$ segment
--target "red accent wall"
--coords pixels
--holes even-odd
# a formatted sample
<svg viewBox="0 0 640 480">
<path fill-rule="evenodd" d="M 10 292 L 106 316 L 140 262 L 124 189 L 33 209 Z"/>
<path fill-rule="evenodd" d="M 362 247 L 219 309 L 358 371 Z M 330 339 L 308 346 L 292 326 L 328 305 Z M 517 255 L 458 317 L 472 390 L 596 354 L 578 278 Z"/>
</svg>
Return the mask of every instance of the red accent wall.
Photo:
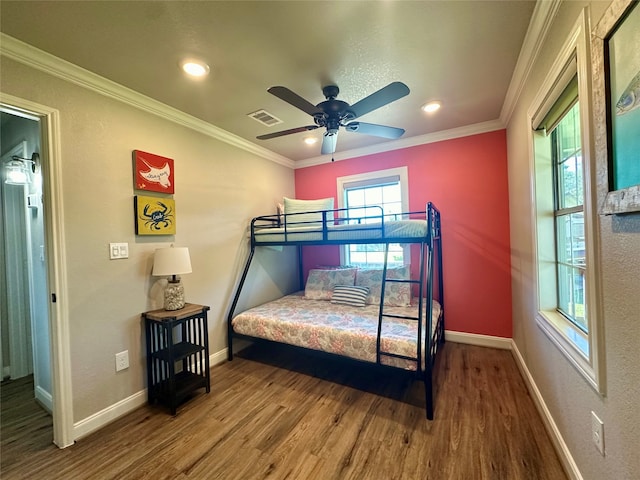
<svg viewBox="0 0 640 480">
<path fill-rule="evenodd" d="M 510 256 L 506 130 L 491 132 L 428 144 L 299 169 L 295 171 L 296 198 L 303 199 L 334 197 L 337 205 L 337 177 L 403 166 L 408 167 L 410 211 L 424 210 L 429 200 L 441 211 L 446 323 L 447 330 L 512 338 Z M 305 266 L 339 264 L 339 252 L 336 247 L 305 249 Z"/>
</svg>

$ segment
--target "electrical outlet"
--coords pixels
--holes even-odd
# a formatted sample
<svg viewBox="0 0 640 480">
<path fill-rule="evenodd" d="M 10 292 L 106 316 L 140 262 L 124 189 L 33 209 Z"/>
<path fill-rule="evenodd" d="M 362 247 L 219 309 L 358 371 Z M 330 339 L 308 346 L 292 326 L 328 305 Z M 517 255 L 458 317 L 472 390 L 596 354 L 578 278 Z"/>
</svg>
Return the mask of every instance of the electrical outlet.
<svg viewBox="0 0 640 480">
<path fill-rule="evenodd" d="M 116 367 L 116 372 L 126 369 L 129 367 L 129 361 L 128 350 L 125 350 L 125 351 L 118 353 L 115 355 Z"/>
<path fill-rule="evenodd" d="M 592 410 L 592 439 L 598 450 L 603 456 L 605 455 L 604 440 L 604 425 L 597 415 Z"/>
</svg>

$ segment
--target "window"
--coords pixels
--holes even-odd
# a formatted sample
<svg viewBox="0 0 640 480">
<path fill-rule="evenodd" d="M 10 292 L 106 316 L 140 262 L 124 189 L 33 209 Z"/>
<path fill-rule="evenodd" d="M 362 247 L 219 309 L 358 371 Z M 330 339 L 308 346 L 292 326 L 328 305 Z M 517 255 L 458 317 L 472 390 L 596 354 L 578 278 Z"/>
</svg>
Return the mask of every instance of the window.
<svg viewBox="0 0 640 480">
<path fill-rule="evenodd" d="M 408 211 L 407 170 L 405 166 L 401 168 L 337 178 L 339 208 L 347 208 L 351 223 L 358 223 L 359 219 L 369 216 L 384 215 L 386 220 L 400 219 L 400 213 Z M 343 264 L 364 267 L 381 267 L 384 263 L 385 246 L 381 244 L 353 244 L 344 246 L 341 253 Z M 389 251 L 388 266 L 401 266 L 409 263 L 409 250 L 398 244 L 390 244 Z M 363 223 L 381 221 L 374 218 L 370 220 L 362 220 Z"/>
<path fill-rule="evenodd" d="M 573 100 L 574 105 L 551 132 L 552 158 L 554 173 L 554 208 L 556 241 L 556 277 L 558 292 L 558 311 L 583 332 L 588 334 L 588 327 L 584 305 L 584 290 L 586 269 L 583 195 L 583 159 L 581 151 L 581 143 L 578 96 Z"/>
<path fill-rule="evenodd" d="M 597 254 L 595 188 L 595 173 L 591 167 L 591 133 L 589 111 L 589 71 L 588 32 L 584 11 L 530 108 L 533 155 L 531 164 L 534 196 L 534 217 L 537 311 L 536 321 L 540 327 L 597 391 L 604 393 L 604 364 L 601 349 L 600 280 L 596 272 Z"/>
</svg>

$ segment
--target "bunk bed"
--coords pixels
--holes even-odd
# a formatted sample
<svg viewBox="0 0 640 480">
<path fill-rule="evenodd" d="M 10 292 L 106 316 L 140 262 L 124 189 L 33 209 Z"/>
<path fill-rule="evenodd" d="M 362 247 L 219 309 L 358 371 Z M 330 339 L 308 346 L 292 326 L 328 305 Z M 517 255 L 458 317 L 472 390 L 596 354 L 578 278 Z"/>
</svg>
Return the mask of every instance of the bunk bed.
<svg viewBox="0 0 640 480">
<path fill-rule="evenodd" d="M 367 209 L 368 216 L 354 217 L 348 209 L 327 209 L 256 217 L 251 222 L 250 233 L 251 245 L 249 255 L 236 290 L 228 316 L 228 359 L 233 360 L 233 340 L 238 338 L 288 344 L 370 363 L 412 371 L 424 382 L 426 418 L 433 419 L 433 369 L 439 345 L 444 342 L 443 284 L 440 211 L 430 202 L 425 211 L 385 216 L 381 209 Z M 300 290 L 281 298 L 236 314 L 236 308 L 257 247 L 297 246 Z M 381 270 L 361 269 L 345 266 L 313 268 L 309 271 L 306 283 L 303 274 L 303 247 L 307 245 L 343 245 L 348 244 L 384 244 L 384 262 Z M 418 268 L 408 266 L 394 267 L 388 265 L 389 244 L 415 244 L 419 250 Z"/>
</svg>

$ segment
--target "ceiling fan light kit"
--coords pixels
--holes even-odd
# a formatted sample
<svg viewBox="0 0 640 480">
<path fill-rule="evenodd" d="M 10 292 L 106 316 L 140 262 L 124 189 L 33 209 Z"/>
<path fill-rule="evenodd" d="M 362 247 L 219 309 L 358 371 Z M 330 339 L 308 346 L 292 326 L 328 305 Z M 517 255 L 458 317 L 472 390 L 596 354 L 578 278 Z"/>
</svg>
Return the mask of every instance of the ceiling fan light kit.
<svg viewBox="0 0 640 480">
<path fill-rule="evenodd" d="M 337 98 L 340 89 L 335 85 L 326 85 L 322 90 L 326 100 L 314 105 L 284 86 L 276 86 L 269 88 L 268 92 L 313 117 L 314 124 L 258 136 L 257 139 L 264 140 L 321 128 L 325 128 L 321 150 L 321 154 L 332 154 L 336 151 L 337 138 L 340 127 L 350 132 L 359 133 L 391 139 L 396 139 L 402 136 L 406 130 L 400 128 L 353 121 L 356 119 L 372 111 L 395 101 L 409 94 L 409 89 L 403 82 L 394 82 L 351 105 Z"/>
</svg>

